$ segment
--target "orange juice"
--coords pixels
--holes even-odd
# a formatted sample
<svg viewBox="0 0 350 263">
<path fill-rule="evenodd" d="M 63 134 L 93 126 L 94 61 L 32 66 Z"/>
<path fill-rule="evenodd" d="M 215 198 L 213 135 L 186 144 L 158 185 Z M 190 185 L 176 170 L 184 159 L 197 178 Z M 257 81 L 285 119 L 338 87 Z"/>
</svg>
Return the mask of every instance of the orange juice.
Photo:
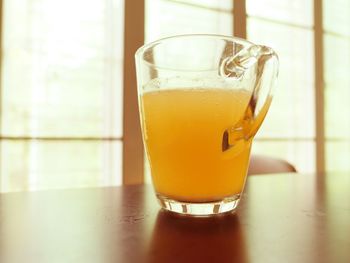
<svg viewBox="0 0 350 263">
<path fill-rule="evenodd" d="M 237 146 L 233 145 L 230 149 L 224 151 L 222 147 L 224 131 L 240 122 L 245 114 L 250 98 L 248 91 L 216 88 L 207 89 L 195 88 L 186 89 L 176 89 L 145 92 L 141 98 L 142 125 L 144 130 L 144 140 L 151 169 L 152 179 L 157 193 L 166 197 L 181 201 L 200 202 L 215 201 L 241 193 L 244 185 L 249 159 L 251 140 L 241 140 Z"/>
</svg>

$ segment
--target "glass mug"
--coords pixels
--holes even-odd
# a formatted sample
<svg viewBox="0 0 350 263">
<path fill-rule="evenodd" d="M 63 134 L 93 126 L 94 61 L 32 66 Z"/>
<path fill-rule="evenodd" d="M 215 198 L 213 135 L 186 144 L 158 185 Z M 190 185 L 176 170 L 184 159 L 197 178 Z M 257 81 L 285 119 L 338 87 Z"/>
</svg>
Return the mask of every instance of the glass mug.
<svg viewBox="0 0 350 263">
<path fill-rule="evenodd" d="M 216 35 L 183 35 L 165 38 L 145 45 L 136 51 L 136 65 L 139 107 L 143 139 L 151 172 L 153 184 L 159 203 L 164 209 L 179 213 L 200 216 L 224 213 L 235 210 L 239 202 L 245 184 L 252 141 L 269 108 L 278 72 L 278 58 L 273 50 L 265 46 L 255 45 L 243 39 Z"/>
</svg>

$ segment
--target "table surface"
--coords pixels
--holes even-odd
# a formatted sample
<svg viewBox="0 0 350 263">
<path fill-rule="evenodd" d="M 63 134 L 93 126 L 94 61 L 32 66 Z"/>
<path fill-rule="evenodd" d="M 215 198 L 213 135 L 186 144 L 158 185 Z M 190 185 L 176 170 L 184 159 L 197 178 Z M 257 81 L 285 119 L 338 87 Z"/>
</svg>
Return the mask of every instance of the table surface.
<svg viewBox="0 0 350 263">
<path fill-rule="evenodd" d="M 0 263 L 35 262 L 63 263 L 70 262 L 198 262 L 350 262 L 350 173 L 323 175 L 284 174 L 249 176 L 244 195 L 237 212 L 229 215 L 210 218 L 193 218 L 171 214 L 160 210 L 150 186 L 132 186 L 63 190 L 53 190 L 36 192 L 8 193 L 0 195 Z"/>
</svg>

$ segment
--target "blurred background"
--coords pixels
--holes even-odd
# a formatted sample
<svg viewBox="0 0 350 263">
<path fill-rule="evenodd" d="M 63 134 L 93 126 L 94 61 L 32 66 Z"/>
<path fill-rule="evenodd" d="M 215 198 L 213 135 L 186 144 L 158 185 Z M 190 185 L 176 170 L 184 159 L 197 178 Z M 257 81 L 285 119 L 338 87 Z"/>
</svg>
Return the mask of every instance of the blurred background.
<svg viewBox="0 0 350 263">
<path fill-rule="evenodd" d="M 159 38 L 177 34 L 194 33 L 209 33 L 243 37 L 255 43 L 267 45 L 275 49 L 280 59 L 280 71 L 278 84 L 270 111 L 255 140 L 252 153 L 282 158 L 295 165 L 298 171 L 304 173 L 319 173 L 334 171 L 350 172 L 350 0 L 137 0 L 133 1 L 119 0 L 1 0 L 0 4 L 1 18 L 1 52 L 0 121 L 0 192 L 18 191 L 57 188 L 103 186 L 149 181 L 148 175 L 143 178 L 145 167 L 137 116 L 136 88 L 134 62 L 134 53 L 137 47 Z"/>
</svg>

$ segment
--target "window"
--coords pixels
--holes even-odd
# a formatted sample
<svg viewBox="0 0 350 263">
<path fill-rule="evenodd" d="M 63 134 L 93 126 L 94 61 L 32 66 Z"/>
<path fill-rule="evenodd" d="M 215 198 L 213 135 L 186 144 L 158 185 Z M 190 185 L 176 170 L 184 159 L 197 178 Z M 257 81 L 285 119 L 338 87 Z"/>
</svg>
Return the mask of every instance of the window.
<svg viewBox="0 0 350 263">
<path fill-rule="evenodd" d="M 253 42 L 271 46 L 279 56 L 280 66 L 278 83 L 272 105 L 253 145 L 253 153 L 275 156 L 284 158 L 297 166 L 297 170 L 304 172 L 314 172 L 316 168 L 315 97 L 314 37 L 313 26 L 314 25 L 312 0 L 277 1 L 273 0 L 264 1 L 252 0 L 247 0 L 247 38 Z"/>
<path fill-rule="evenodd" d="M 350 106 L 349 102 L 350 94 L 350 77 L 349 73 L 350 63 L 350 2 L 346 0 L 338 0 L 334 1 L 328 0 L 324 0 L 323 13 L 323 20 L 324 30 L 323 34 L 324 48 L 323 54 L 324 62 L 324 73 L 323 77 L 324 81 L 325 111 L 325 132 L 326 170 L 333 170 L 350 171 L 350 166 L 349 160 L 350 152 Z"/>
<path fill-rule="evenodd" d="M 122 134 L 122 99 L 123 35 L 123 2 L 119 0 L 92 1 L 16 0 L 4 0 L 3 5 L 2 45 L 1 112 L 1 170 L 0 183 L 1 191 L 31 190 L 51 188 L 102 185 L 113 185 L 121 183 Z"/>
<path fill-rule="evenodd" d="M 136 90 L 133 70 L 133 51 L 144 42 L 149 42 L 158 38 L 176 34 L 197 33 L 207 33 L 240 36 L 259 44 L 265 44 L 274 48 L 280 57 L 280 75 L 271 109 L 255 140 L 252 152 L 286 159 L 294 164 L 300 172 L 349 171 L 350 141 L 350 76 L 348 72 L 350 64 L 350 5 L 348 0 L 292 0 L 204 0 L 137 0 L 133 1 L 115 0 L 70 1 L 38 0 L 2 0 L 1 102 L 0 191 L 15 191 L 53 188 L 116 185 L 126 183 L 140 182 L 142 175 L 131 178 L 137 171 L 133 167 L 142 167 L 142 149 L 137 128 Z"/>
<path fill-rule="evenodd" d="M 350 10 L 348 1 L 340 0 L 336 2 L 311 0 L 276 1 L 278 0 L 210 1 L 147 0 L 146 9 L 146 41 L 174 34 L 195 33 L 233 34 L 241 37 L 245 37 L 255 43 L 268 45 L 275 49 L 280 59 L 280 74 L 273 102 L 268 115 L 256 137 L 253 147 L 253 153 L 262 154 L 285 159 L 296 165 L 298 171 L 306 173 L 329 171 L 350 171 L 348 159 L 350 155 L 350 119 L 344 117 L 349 115 L 350 108 L 347 102 L 349 95 L 350 78 L 347 72 L 350 61 L 349 15 Z"/>
</svg>

